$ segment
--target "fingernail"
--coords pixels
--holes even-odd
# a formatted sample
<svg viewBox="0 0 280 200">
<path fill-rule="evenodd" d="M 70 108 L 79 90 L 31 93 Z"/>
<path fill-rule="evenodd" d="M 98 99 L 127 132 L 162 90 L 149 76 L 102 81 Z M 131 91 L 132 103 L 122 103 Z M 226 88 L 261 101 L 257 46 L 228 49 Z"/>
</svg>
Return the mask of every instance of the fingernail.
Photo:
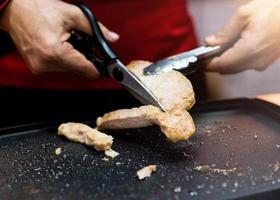
<svg viewBox="0 0 280 200">
<path fill-rule="evenodd" d="M 216 41 L 217 39 L 215 35 L 211 35 L 207 37 L 205 38 L 207 39 L 205 39 L 207 43 L 212 43 Z"/>
<path fill-rule="evenodd" d="M 109 36 L 110 40 L 115 41 L 119 39 L 119 35 L 117 33 L 110 31 L 108 33 L 108 38 Z"/>
</svg>

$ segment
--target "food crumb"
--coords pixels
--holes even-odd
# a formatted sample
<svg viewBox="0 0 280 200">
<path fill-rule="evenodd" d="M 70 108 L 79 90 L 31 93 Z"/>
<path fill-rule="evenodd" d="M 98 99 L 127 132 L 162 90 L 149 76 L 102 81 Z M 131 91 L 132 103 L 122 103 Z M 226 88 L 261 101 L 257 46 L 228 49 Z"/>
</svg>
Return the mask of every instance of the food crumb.
<svg viewBox="0 0 280 200">
<path fill-rule="evenodd" d="M 109 158 L 105 157 L 101 160 L 108 162 L 106 161 L 109 161 Z"/>
<path fill-rule="evenodd" d="M 55 152 L 56 155 L 60 155 L 62 153 L 62 149 L 61 148 L 57 148 L 55 151 Z"/>
<path fill-rule="evenodd" d="M 107 150 L 104 152 L 106 156 L 112 158 L 112 159 L 118 156 L 119 154 L 119 153 L 111 149 Z"/>
<path fill-rule="evenodd" d="M 146 178 L 151 176 L 152 172 L 154 172 L 158 169 L 156 169 L 156 165 L 151 165 L 144 167 L 141 169 L 137 171 L 137 175 L 139 180 L 142 180 Z"/>
</svg>

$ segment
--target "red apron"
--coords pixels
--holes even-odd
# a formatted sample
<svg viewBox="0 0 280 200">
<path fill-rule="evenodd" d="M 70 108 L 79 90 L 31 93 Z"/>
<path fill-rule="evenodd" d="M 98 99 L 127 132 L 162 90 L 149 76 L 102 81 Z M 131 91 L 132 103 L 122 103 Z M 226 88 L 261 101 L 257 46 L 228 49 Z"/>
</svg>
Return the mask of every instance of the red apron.
<svg viewBox="0 0 280 200">
<path fill-rule="evenodd" d="M 151 1 L 147 0 L 95 0 L 91 1 L 85 1 L 94 12 L 100 22 L 107 26 L 110 29 L 120 34 L 120 39 L 117 43 L 112 44 L 112 48 L 123 62 L 127 63 L 132 60 L 146 60 L 153 61 L 194 48 L 197 44 L 191 18 L 187 12 L 186 0 L 155 0 Z M 17 52 L 13 52 L 0 59 L 0 86 L 9 86 L 27 88 L 50 89 L 80 89 L 116 89 L 121 87 L 108 78 L 101 78 L 100 80 L 92 81 L 79 77 L 71 75 L 54 73 L 43 75 L 33 75 Z"/>
</svg>

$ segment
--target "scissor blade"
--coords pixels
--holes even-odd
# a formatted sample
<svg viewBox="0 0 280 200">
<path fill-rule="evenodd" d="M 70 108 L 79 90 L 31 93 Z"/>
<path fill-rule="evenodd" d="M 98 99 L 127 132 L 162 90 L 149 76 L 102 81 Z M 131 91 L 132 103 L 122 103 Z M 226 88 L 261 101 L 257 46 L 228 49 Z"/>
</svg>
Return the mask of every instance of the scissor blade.
<svg viewBox="0 0 280 200">
<path fill-rule="evenodd" d="M 220 50 L 220 46 L 211 47 L 207 47 L 203 46 L 177 55 L 166 58 L 152 64 L 144 69 L 144 74 L 147 75 L 152 75 L 170 71 L 173 70 L 184 71 L 187 75 L 187 69 L 190 65 L 191 64 L 196 62 L 200 59 L 205 59 L 212 56 L 216 55 Z M 190 72 L 194 71 L 190 68 Z"/>
<path fill-rule="evenodd" d="M 135 97 L 141 102 L 145 105 L 153 105 L 159 107 L 162 111 L 166 111 L 165 107 L 163 106 L 155 96 L 138 78 L 131 72 L 118 60 L 117 61 L 109 66 L 108 69 L 110 76 L 120 83 Z M 122 76 L 121 80 L 116 79 L 116 70 L 121 70 L 122 74 Z"/>
</svg>

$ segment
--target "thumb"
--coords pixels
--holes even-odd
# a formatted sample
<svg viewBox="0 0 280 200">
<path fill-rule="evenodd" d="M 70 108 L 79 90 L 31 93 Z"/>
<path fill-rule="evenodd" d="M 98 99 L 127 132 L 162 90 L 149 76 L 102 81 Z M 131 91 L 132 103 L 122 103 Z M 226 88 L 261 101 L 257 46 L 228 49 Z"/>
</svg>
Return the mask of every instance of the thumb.
<svg viewBox="0 0 280 200">
<path fill-rule="evenodd" d="M 76 7 L 78 6 L 70 5 L 71 7 L 71 9 L 69 9 L 70 15 L 71 16 L 70 23 L 71 28 L 86 33 L 90 35 L 92 35 L 92 32 L 90 24 L 87 18 L 83 13 L 80 8 Z M 104 35 L 104 36 L 108 41 L 113 42 L 117 41 L 119 39 L 119 35 L 116 33 L 112 31 L 111 31 L 101 23 L 99 22 L 98 22 L 101 30 Z"/>
<path fill-rule="evenodd" d="M 56 58 L 57 63 L 59 63 L 59 66 L 63 71 L 75 73 L 87 77 L 91 79 L 96 79 L 99 77 L 99 73 L 97 69 L 96 69 L 94 65 L 75 49 L 74 49 L 72 45 L 65 41 L 66 42 L 62 42 L 62 44 L 57 47 L 56 52 L 57 57 Z"/>
<path fill-rule="evenodd" d="M 244 6 L 240 8 L 239 8 L 237 12 L 233 15 L 229 21 L 221 30 L 214 34 L 206 37 L 205 40 L 206 44 L 210 46 L 221 45 L 232 43 L 236 40 L 238 39 L 241 34 L 243 29 L 247 26 L 250 13 L 247 10 L 245 6 Z"/>
<path fill-rule="evenodd" d="M 100 25 L 101 30 L 103 33 L 106 39 L 111 42 L 115 42 L 119 39 L 119 35 L 116 33 L 112 31 L 111 31 L 101 23 L 99 22 L 98 21 L 99 27 Z"/>
</svg>

